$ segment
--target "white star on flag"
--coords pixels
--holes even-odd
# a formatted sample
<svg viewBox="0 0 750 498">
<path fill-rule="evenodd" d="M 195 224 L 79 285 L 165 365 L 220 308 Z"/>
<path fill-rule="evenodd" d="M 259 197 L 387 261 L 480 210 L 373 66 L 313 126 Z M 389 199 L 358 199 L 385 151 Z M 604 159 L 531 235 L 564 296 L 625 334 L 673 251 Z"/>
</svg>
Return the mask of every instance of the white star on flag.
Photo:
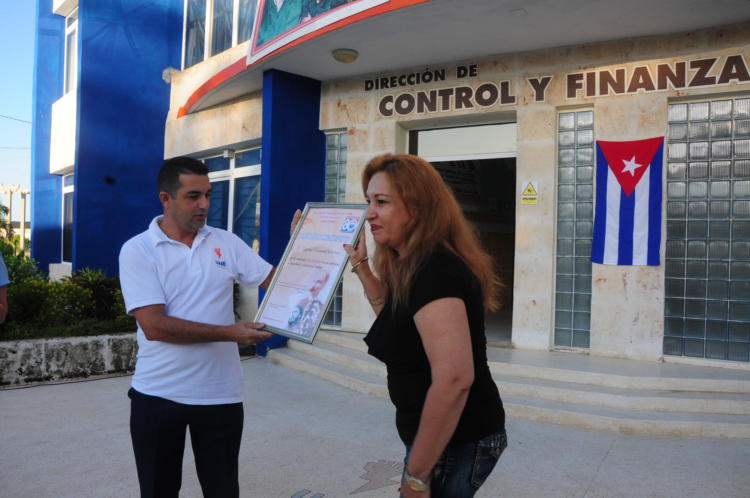
<svg viewBox="0 0 750 498">
<path fill-rule="evenodd" d="M 632 175 L 630 176 L 635 176 L 635 170 L 640 167 L 642 166 L 642 165 L 635 162 L 635 156 L 633 156 L 629 161 L 623 160 L 623 162 L 625 165 L 624 169 L 622 171 L 623 173 L 628 172 Z"/>
</svg>

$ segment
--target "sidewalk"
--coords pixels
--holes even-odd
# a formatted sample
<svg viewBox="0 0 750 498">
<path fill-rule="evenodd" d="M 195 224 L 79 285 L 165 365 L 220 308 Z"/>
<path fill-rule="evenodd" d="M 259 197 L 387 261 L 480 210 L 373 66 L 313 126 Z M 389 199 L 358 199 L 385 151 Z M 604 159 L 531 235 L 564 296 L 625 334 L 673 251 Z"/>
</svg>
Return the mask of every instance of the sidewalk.
<svg viewBox="0 0 750 498">
<path fill-rule="evenodd" d="M 245 426 L 240 462 L 242 496 L 256 498 L 395 497 L 403 452 L 395 430 L 391 403 L 295 373 L 257 357 L 242 362 L 246 378 Z M 745 440 L 645 437 L 593 431 L 519 420 L 508 420 L 509 448 L 477 497 L 746 497 L 750 488 L 750 446 Z M 65 384 L 0 390 L 0 496 L 12 498 L 40 497 L 112 498 L 138 497 L 137 482 L 128 429 L 129 401 L 126 397 L 130 376 Z M 201 497 L 189 444 L 186 450 L 181 497 Z"/>
</svg>

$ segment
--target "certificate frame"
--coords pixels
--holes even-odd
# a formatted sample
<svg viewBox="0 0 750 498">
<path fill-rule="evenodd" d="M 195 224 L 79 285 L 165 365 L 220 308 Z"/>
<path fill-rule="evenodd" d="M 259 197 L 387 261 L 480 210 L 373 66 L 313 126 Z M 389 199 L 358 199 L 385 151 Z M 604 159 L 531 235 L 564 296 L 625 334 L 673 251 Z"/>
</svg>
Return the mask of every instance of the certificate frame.
<svg viewBox="0 0 750 498">
<path fill-rule="evenodd" d="M 312 202 L 307 203 L 291 237 L 255 317 L 255 322 L 264 323 L 265 329 L 279 335 L 311 344 L 320 328 L 327 309 L 334 295 L 336 287 L 349 259 L 343 244 L 355 245 L 364 224 L 367 204 L 329 203 Z"/>
</svg>

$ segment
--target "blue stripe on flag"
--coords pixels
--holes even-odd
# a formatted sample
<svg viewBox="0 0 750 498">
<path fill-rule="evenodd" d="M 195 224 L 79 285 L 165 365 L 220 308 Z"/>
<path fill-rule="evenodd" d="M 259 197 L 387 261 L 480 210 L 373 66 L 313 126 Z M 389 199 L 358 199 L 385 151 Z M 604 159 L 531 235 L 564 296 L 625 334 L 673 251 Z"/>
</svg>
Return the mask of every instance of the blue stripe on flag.
<svg viewBox="0 0 750 498">
<path fill-rule="evenodd" d="M 650 166 L 649 210 L 648 254 L 647 261 L 647 265 L 660 266 L 660 261 L 659 255 L 661 235 L 662 188 L 663 142 L 662 142 L 654 155 Z"/>
<path fill-rule="evenodd" d="M 596 176 L 596 199 L 594 229 L 593 235 L 591 260 L 595 263 L 603 264 L 606 228 L 606 205 L 608 165 L 602 151 L 601 147 L 597 143 Z"/>
<path fill-rule="evenodd" d="M 620 195 L 619 229 L 618 240 L 618 265 L 633 265 L 633 238 L 635 201 L 636 195 L 635 189 L 628 197 L 622 189 Z"/>
</svg>

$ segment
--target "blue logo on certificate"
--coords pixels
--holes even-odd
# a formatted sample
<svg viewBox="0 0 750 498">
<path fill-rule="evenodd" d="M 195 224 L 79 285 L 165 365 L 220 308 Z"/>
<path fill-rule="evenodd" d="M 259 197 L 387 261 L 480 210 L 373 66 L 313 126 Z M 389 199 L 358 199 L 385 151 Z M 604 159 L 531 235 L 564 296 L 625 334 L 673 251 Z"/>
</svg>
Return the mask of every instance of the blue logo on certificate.
<svg viewBox="0 0 750 498">
<path fill-rule="evenodd" d="M 341 232 L 346 233 L 352 233 L 356 230 L 359 219 L 354 217 L 346 217 L 343 223 L 341 228 Z"/>
</svg>

